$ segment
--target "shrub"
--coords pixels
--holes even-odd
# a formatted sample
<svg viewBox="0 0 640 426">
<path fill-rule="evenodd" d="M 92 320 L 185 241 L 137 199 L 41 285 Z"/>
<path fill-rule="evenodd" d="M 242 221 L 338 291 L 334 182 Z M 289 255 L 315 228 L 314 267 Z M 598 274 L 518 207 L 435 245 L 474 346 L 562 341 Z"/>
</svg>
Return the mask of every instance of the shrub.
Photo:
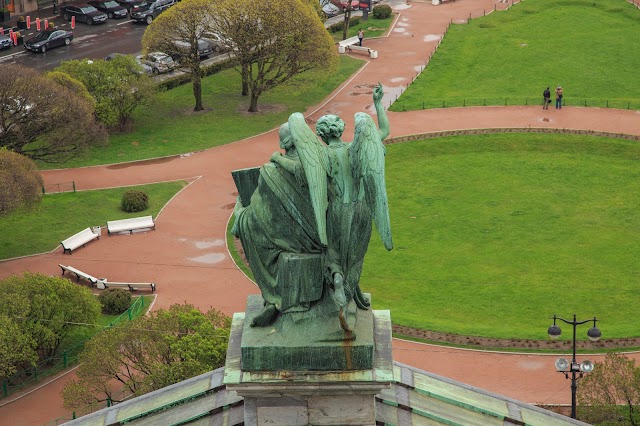
<svg viewBox="0 0 640 426">
<path fill-rule="evenodd" d="M 101 304 L 103 313 L 108 314 L 120 314 L 126 311 L 131 304 L 132 298 L 130 292 L 126 290 L 118 288 L 109 288 L 102 292 L 98 297 L 100 304 Z"/>
<path fill-rule="evenodd" d="M 122 209 L 127 212 L 138 212 L 143 211 L 148 208 L 148 195 L 144 192 L 137 190 L 128 190 L 123 194 L 122 199 Z"/>
<path fill-rule="evenodd" d="M 392 13 L 392 8 L 388 5 L 385 4 L 381 5 L 376 5 L 373 9 L 373 15 L 375 19 L 385 19 L 390 17 Z"/>
<path fill-rule="evenodd" d="M 344 25 L 344 21 L 340 21 L 334 24 L 329 27 L 329 31 L 332 33 L 335 33 L 343 31 Z M 349 27 L 352 27 L 357 25 L 360 24 L 361 18 L 362 17 L 356 16 L 350 19 L 349 23 Z"/>
<path fill-rule="evenodd" d="M 34 161 L 23 155 L 10 151 L 5 148 L 0 148 L 0 215 L 8 213 L 20 207 L 27 206 L 32 206 L 40 202 L 42 194 L 43 180 Z"/>
</svg>

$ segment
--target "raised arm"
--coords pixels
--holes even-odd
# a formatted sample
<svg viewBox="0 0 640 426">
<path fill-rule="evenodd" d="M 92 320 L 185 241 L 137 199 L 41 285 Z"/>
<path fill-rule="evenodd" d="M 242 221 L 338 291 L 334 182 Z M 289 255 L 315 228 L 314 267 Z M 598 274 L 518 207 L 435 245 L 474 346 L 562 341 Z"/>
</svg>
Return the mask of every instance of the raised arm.
<svg viewBox="0 0 640 426">
<path fill-rule="evenodd" d="M 386 112 L 382 104 L 383 90 L 382 84 L 378 83 L 373 92 L 373 98 L 378 120 L 378 132 L 382 141 L 384 141 L 389 134 L 390 130 L 389 122 L 387 117 Z"/>
</svg>

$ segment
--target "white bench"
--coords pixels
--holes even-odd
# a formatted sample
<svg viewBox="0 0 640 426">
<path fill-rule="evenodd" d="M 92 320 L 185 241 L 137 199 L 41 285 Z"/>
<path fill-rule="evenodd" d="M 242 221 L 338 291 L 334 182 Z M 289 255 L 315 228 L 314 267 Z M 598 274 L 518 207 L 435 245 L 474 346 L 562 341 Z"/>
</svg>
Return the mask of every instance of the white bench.
<svg viewBox="0 0 640 426">
<path fill-rule="evenodd" d="M 93 285 L 97 284 L 98 280 L 98 278 L 96 278 L 90 275 L 70 266 L 66 266 L 61 264 L 59 264 L 59 268 L 60 267 L 62 271 L 62 276 L 67 271 L 76 275 L 78 283 L 81 277 L 86 279 L 87 280 Z"/>
<path fill-rule="evenodd" d="M 150 289 L 152 293 L 155 292 L 156 287 L 156 283 L 133 283 L 115 282 L 111 282 L 105 279 L 100 279 L 97 284 L 97 287 L 101 289 L 104 288 L 127 288 L 131 291 L 137 290 L 139 288 L 145 288 L 145 287 Z"/>
<path fill-rule="evenodd" d="M 356 36 L 343 40 L 338 42 L 338 49 L 339 53 L 345 53 L 347 47 L 353 45 L 358 44 L 360 39 Z"/>
<path fill-rule="evenodd" d="M 99 235 L 98 235 L 91 230 L 91 228 L 87 228 L 60 242 L 63 247 L 63 253 L 68 251 L 71 255 L 71 251 L 79 247 L 84 245 L 94 239 L 99 239 Z"/>
<path fill-rule="evenodd" d="M 377 58 L 377 51 L 374 50 L 367 47 L 356 45 L 349 45 L 345 48 L 350 52 L 354 51 L 367 53 L 371 58 Z"/>
<path fill-rule="evenodd" d="M 108 221 L 107 224 L 108 234 L 111 235 L 112 233 L 125 232 L 127 231 L 131 234 L 134 230 L 143 229 L 155 229 L 155 224 L 153 220 L 152 216 L 145 216 L 143 217 L 139 217 L 112 221 Z"/>
</svg>

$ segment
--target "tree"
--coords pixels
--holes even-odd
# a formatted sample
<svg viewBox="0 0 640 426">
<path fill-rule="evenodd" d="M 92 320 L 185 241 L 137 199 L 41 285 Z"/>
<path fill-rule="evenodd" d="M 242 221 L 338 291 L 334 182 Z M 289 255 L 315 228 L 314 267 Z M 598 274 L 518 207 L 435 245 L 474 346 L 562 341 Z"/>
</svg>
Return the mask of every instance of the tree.
<svg viewBox="0 0 640 426">
<path fill-rule="evenodd" d="M 190 305 L 172 305 L 168 310 L 158 310 L 145 317 L 140 317 L 133 321 L 100 332 L 89 341 L 80 356 L 81 365 L 77 371 L 78 379 L 67 384 L 62 393 L 65 407 L 74 410 L 93 403 L 107 401 L 119 402 L 131 395 L 138 396 L 203 373 L 224 365 L 230 325 L 230 320 L 214 308 L 205 314 Z"/>
<path fill-rule="evenodd" d="M 195 100 L 194 112 L 203 110 L 201 85 L 202 73 L 200 65 L 200 56 L 197 41 L 212 31 L 208 18 L 213 12 L 210 0 L 183 0 L 160 15 L 145 31 L 142 42 L 144 52 L 161 51 L 170 54 L 178 54 L 181 66 L 190 74 Z M 182 42 L 176 45 L 176 41 Z"/>
<path fill-rule="evenodd" d="M 585 422 L 604 425 L 622 424 L 635 426 L 640 425 L 640 367 L 636 366 L 635 361 L 620 354 L 608 353 L 603 363 L 596 363 L 594 370 L 585 377 L 578 389 L 578 401 L 580 405 L 578 413 L 578 417 Z"/>
<path fill-rule="evenodd" d="M 0 146 L 24 155 L 32 159 L 48 162 L 65 162 L 79 153 L 88 146 L 106 142 L 106 132 L 95 122 L 93 106 L 90 102 L 34 70 L 21 66 L 8 64 L 0 67 L 0 142 Z"/>
<path fill-rule="evenodd" d="M 43 179 L 34 161 L 22 155 L 9 151 L 5 148 L 0 148 L 0 215 L 6 214 L 18 208 L 25 206 L 29 207 L 40 202 L 42 194 Z"/>
<path fill-rule="evenodd" d="M 39 359 L 46 359 L 55 355 L 61 343 L 77 323 L 95 324 L 99 314 L 99 304 L 89 289 L 78 286 L 65 279 L 38 274 L 26 273 L 22 276 L 12 276 L 0 281 L 0 380 L 21 370 L 35 365 Z"/>
<path fill-rule="evenodd" d="M 262 0 L 258 8 L 253 0 L 213 0 L 216 13 L 211 18 L 219 35 L 228 48 L 232 50 L 239 64 L 236 68 L 241 74 L 243 81 L 248 87 L 251 98 L 248 112 L 258 112 L 258 99 L 265 92 L 308 70 L 323 68 L 328 73 L 337 66 L 338 56 L 332 40 L 310 3 L 302 0 Z"/>
<path fill-rule="evenodd" d="M 144 73 L 133 57 L 122 55 L 108 61 L 102 60 L 89 61 L 85 60 L 75 60 L 65 61 L 54 70 L 63 72 L 83 83 L 96 102 L 96 117 L 108 127 L 116 127 L 121 131 L 125 130 L 127 124 L 136 108 L 149 100 L 156 87 L 150 77 Z"/>
</svg>

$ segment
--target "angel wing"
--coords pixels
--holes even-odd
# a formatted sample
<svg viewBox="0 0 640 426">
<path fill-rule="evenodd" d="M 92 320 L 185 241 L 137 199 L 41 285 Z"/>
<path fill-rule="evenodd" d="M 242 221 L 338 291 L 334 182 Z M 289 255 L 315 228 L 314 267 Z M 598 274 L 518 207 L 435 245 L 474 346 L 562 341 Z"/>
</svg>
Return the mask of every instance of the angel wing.
<svg viewBox="0 0 640 426">
<path fill-rule="evenodd" d="M 315 134 L 306 123 L 304 117 L 301 113 L 293 113 L 288 120 L 290 131 L 305 173 L 318 230 L 319 237 L 322 244 L 326 246 L 328 242 L 327 237 L 326 215 L 328 203 L 327 190 L 327 182 L 329 170 L 329 161 L 325 148 Z"/>
<path fill-rule="evenodd" d="M 373 219 L 386 250 L 391 250 L 393 247 L 385 179 L 385 165 L 384 158 L 386 154 L 386 149 L 382 142 L 377 128 L 373 120 L 368 114 L 360 112 L 355 114 L 355 128 L 354 139 L 350 147 L 351 169 L 354 180 L 355 188 L 359 188 L 362 182 L 366 201 L 373 213 Z"/>
</svg>

